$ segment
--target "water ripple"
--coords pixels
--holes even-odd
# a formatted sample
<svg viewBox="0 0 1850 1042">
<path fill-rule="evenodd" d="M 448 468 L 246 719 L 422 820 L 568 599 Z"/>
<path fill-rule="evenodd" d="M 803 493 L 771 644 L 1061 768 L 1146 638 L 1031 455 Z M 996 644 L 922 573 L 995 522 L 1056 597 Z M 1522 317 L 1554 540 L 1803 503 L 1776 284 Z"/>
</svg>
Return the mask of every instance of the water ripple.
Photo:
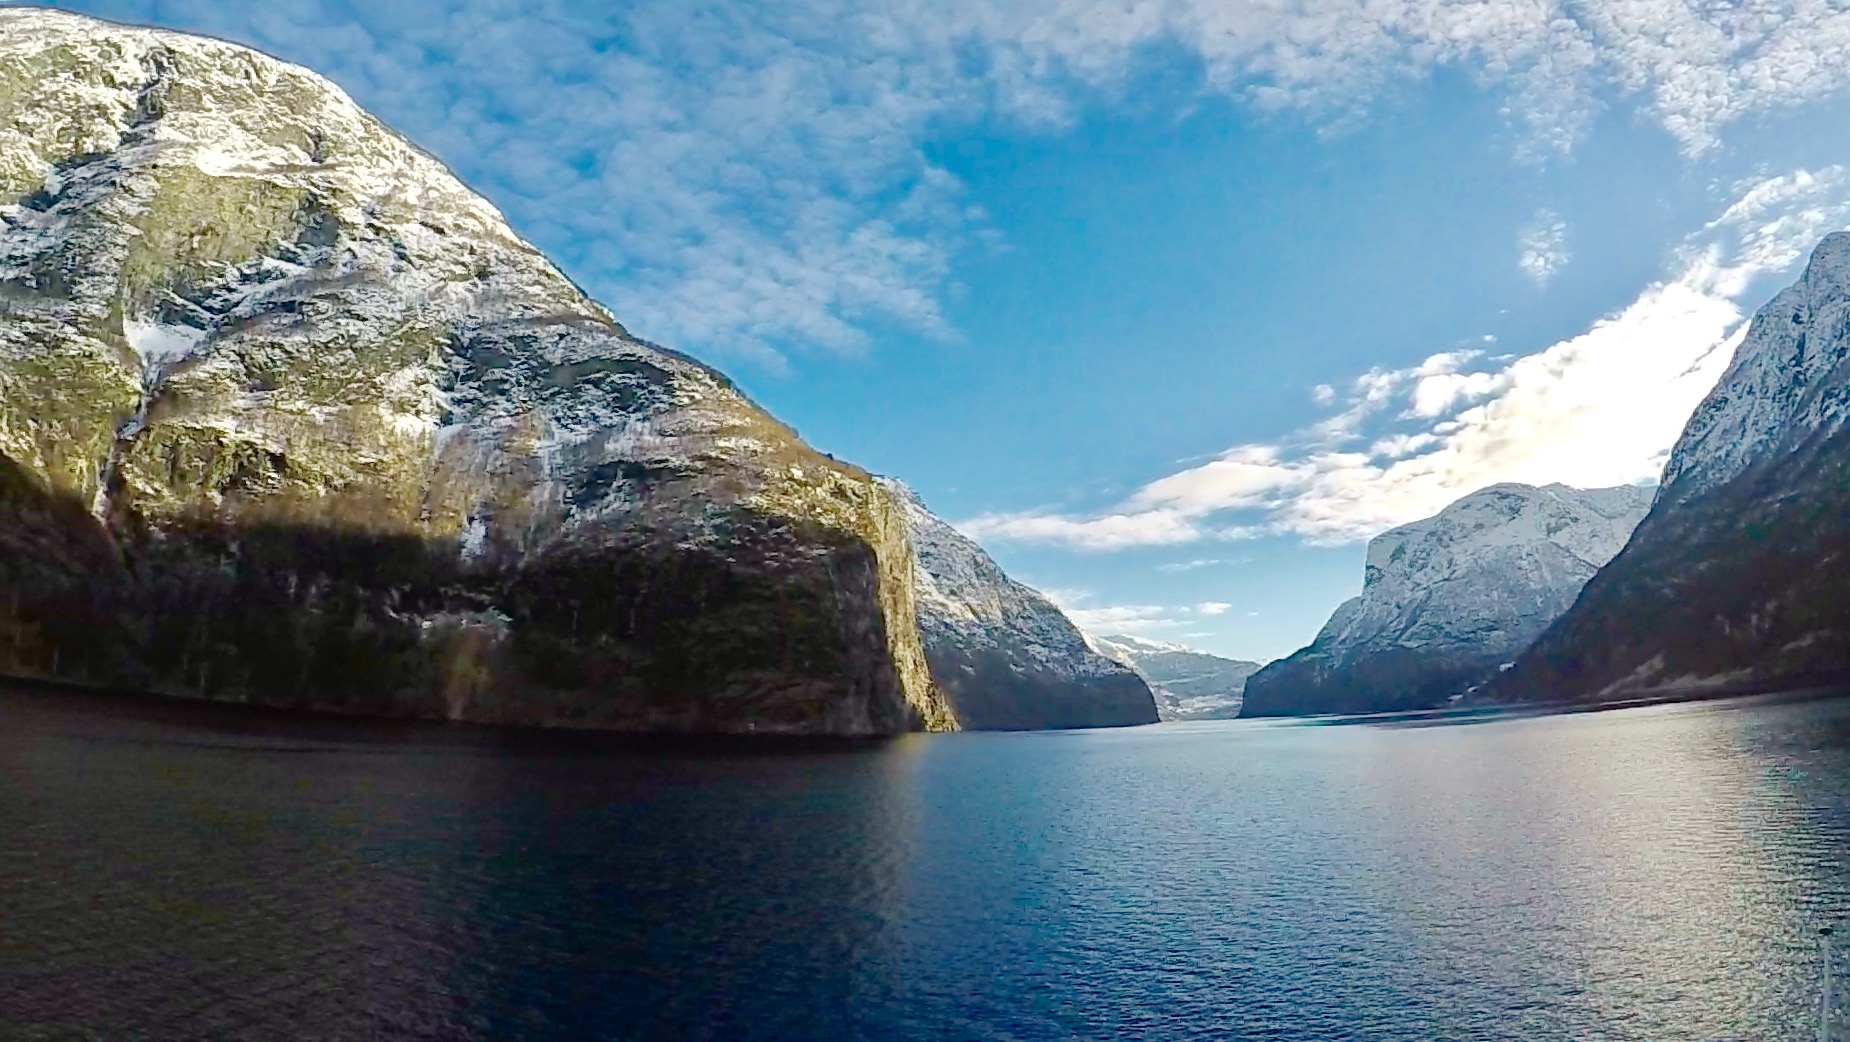
<svg viewBox="0 0 1850 1042">
<path fill-rule="evenodd" d="M 1749 702 L 1419 727 L 1296 727 L 1234 723 L 1059 734 L 920 736 L 881 745 L 750 751 L 622 745 L 240 714 L 232 710 L 0 692 L 0 1039 L 659 1038 L 1493 1040 L 1766 1040 L 1810 1038 L 1816 977 L 1813 929 L 1850 909 L 1850 700 Z"/>
</svg>

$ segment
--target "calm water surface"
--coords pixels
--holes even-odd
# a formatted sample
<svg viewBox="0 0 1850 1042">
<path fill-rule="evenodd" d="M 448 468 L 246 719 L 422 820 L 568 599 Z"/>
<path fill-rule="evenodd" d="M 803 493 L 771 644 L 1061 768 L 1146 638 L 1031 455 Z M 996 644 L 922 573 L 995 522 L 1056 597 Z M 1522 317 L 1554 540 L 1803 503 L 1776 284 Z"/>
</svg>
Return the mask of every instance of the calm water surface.
<svg viewBox="0 0 1850 1042">
<path fill-rule="evenodd" d="M 460 1038 L 1541 1040 L 1810 1039 L 1817 968 L 1812 928 L 1850 909 L 1850 701 L 1742 702 L 1441 726 L 1201 724 L 1090 732 L 924 736 L 860 748 L 640 747 L 607 740 L 295 719 L 210 708 L 0 691 L 0 1039 Z"/>
</svg>

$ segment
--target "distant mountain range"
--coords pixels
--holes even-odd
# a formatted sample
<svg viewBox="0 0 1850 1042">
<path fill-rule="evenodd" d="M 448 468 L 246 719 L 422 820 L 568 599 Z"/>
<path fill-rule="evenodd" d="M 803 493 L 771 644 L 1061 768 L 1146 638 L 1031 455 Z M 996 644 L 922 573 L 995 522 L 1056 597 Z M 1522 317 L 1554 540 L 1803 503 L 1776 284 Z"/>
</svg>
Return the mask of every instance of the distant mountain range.
<svg viewBox="0 0 1850 1042">
<path fill-rule="evenodd" d="M 1239 715 L 1246 680 L 1261 667 L 1259 663 L 1221 657 L 1178 644 L 1129 635 L 1087 635 L 1093 649 L 1133 670 L 1149 684 L 1159 714 L 1163 720 L 1228 719 Z"/>
<path fill-rule="evenodd" d="M 1618 552 L 1650 505 L 1652 490 L 1629 486 L 1596 490 L 1499 484 L 1465 496 L 1433 517 L 1396 528 L 1373 539 L 1368 545 L 1363 594 L 1339 606 L 1310 646 L 1257 672 L 1246 683 L 1243 717 L 1387 711 L 1440 705 L 1491 678 L 1571 605 L 1585 583 Z"/>
</svg>

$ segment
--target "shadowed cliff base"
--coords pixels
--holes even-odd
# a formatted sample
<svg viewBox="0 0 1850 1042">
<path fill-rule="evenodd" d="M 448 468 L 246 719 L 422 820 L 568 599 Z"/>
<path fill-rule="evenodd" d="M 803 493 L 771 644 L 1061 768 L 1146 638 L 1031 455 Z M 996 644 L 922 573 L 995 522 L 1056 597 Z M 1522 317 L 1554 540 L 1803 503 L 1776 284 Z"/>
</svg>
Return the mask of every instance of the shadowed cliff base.
<svg viewBox="0 0 1850 1042">
<path fill-rule="evenodd" d="M 1850 675 L 1850 502 L 1850 437 L 1838 436 L 1753 467 L 1728 484 L 1648 517 L 1626 549 L 1590 582 L 1573 609 L 1542 635 L 1511 671 L 1489 687 L 1487 696 L 1498 700 L 1607 702 L 1644 697 L 1696 698 L 1835 683 Z"/>
<path fill-rule="evenodd" d="M 1067 676 L 1049 672 L 1018 669 L 1007 653 L 993 649 L 963 650 L 928 647 L 927 656 L 933 676 L 963 728 L 974 730 L 1026 730 L 1128 726 L 1155 723 L 1159 720 L 1147 685 L 1133 673 L 1094 676 Z"/>
<path fill-rule="evenodd" d="M 0 707 L 9 714 L 57 717 L 62 732 L 75 736 L 119 731 L 126 724 L 154 735 L 171 727 L 205 734 L 195 744 L 280 753 L 314 752 L 340 748 L 373 748 L 385 752 L 493 749 L 498 752 L 549 758 L 612 755 L 737 759 L 839 753 L 849 755 L 883 749 L 905 735 L 846 736 L 803 734 L 649 732 L 523 727 L 465 721 L 440 721 L 289 708 L 189 698 L 152 697 L 145 691 L 39 678 L 0 677 Z"/>
<path fill-rule="evenodd" d="M 1453 695 L 1461 694 L 1495 674 L 1500 662 L 1480 656 L 1403 648 L 1361 652 L 1341 660 L 1304 650 L 1263 668 L 1247 680 L 1241 718 L 1410 711 L 1445 706 Z"/>
<path fill-rule="evenodd" d="M 340 526 L 198 519 L 153 526 L 126 520 L 104 527 L 74 494 L 53 491 L 9 459 L 0 462 L 0 673 L 246 704 L 437 720 L 642 731 L 879 734 L 921 727 L 900 686 L 879 604 L 879 568 L 873 550 L 856 535 L 827 525 L 730 509 L 720 542 L 690 547 L 664 532 L 586 527 L 505 569 L 462 561 L 455 543 Z"/>
</svg>

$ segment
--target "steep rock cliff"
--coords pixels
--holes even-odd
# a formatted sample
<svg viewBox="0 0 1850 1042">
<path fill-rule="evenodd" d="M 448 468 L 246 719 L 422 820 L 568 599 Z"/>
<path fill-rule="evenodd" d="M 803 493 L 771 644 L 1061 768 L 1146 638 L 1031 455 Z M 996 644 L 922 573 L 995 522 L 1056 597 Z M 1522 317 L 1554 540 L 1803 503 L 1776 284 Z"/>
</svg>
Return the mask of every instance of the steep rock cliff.
<svg viewBox="0 0 1850 1042">
<path fill-rule="evenodd" d="M 1259 671 L 1247 681 L 1242 717 L 1405 710 L 1440 704 L 1493 676 L 1567 608 L 1598 569 L 1617 553 L 1648 507 L 1652 490 L 1631 486 L 1593 490 L 1501 484 L 1465 496 L 1435 516 L 1387 532 L 1369 542 L 1363 594 L 1341 605 L 1310 646 Z"/>
<path fill-rule="evenodd" d="M 814 452 L 707 366 L 633 338 L 442 167 L 312 73 L 227 43 L 38 10 L 0 8 L 0 583 L 0 671 L 227 700 L 423 717 L 618 729 L 866 734 L 955 725 L 930 681 L 916 630 L 912 557 L 903 519 L 881 486 L 863 472 Z"/>
<path fill-rule="evenodd" d="M 1491 690 L 1492 697 L 1545 701 L 1595 701 L 1777 688 L 1850 679 L 1850 267 L 1850 234 L 1837 233 L 1820 242 L 1800 279 L 1756 313 L 1729 369 L 1693 415 L 1670 457 L 1655 504 L 1622 553 L 1589 584 L 1574 608 L 1555 623 Z"/>
<path fill-rule="evenodd" d="M 1157 722 L 1158 716 L 1150 689 L 1133 671 L 1095 652 L 1060 609 L 1036 591 L 1009 578 L 977 544 L 928 511 L 912 491 L 899 482 L 887 482 L 888 491 L 903 511 L 917 556 L 918 615 L 930 669 L 961 725 L 973 729 L 1020 729 L 1117 726 Z"/>
</svg>

